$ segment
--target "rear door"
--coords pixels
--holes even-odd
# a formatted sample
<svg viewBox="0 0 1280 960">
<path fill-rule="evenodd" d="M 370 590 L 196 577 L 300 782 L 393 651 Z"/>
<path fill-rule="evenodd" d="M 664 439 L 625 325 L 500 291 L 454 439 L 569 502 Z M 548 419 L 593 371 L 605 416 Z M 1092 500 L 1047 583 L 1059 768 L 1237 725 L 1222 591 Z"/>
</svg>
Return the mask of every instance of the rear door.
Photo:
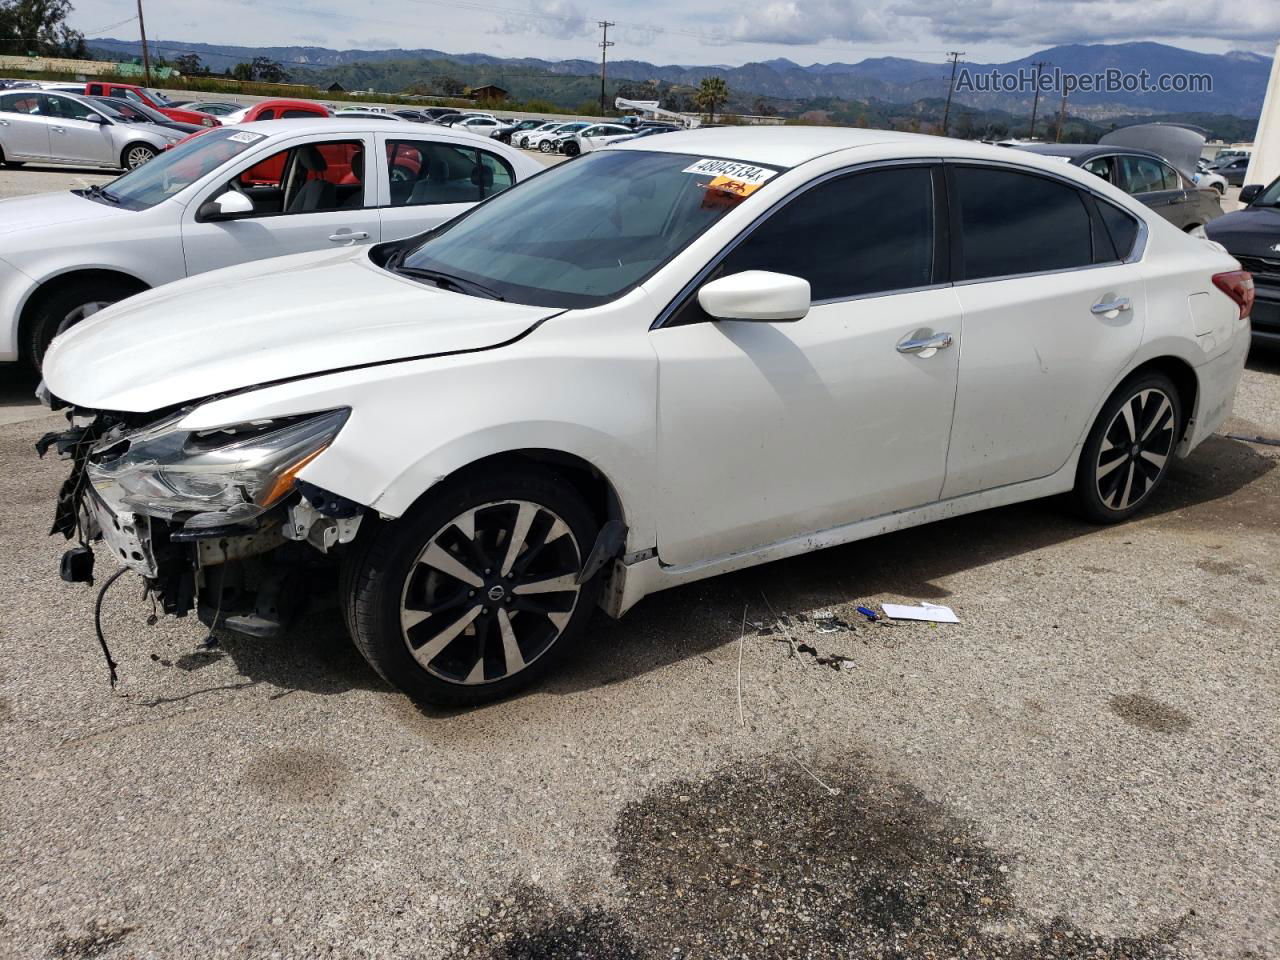
<svg viewBox="0 0 1280 960">
<path fill-rule="evenodd" d="M 964 316 L 964 339 L 943 498 L 947 498 L 1048 476 L 1065 465 L 1100 399 L 1141 343 L 1145 314 L 1145 288 L 1138 264 L 1124 261 L 1135 252 L 1140 233 L 1136 220 L 1126 212 L 1062 179 L 994 165 L 956 164 L 948 165 L 953 231 L 955 288 Z"/>
<path fill-rule="evenodd" d="M 50 157 L 50 127 L 52 120 L 49 115 L 48 94 L 24 91 L 0 95 L 0 145 L 6 158 L 46 160 Z"/>
<path fill-rule="evenodd" d="M 379 184 L 379 203 L 383 240 L 398 239 L 428 230 L 456 216 L 482 200 L 512 186 L 515 181 L 514 172 L 504 159 L 480 146 L 433 139 L 428 136 L 399 136 L 379 134 L 377 156 L 384 158 Z"/>
<path fill-rule="evenodd" d="M 359 134 L 334 138 L 310 137 L 287 140 L 288 145 L 264 157 L 259 153 L 234 168 L 230 179 L 206 189 L 182 214 L 182 240 L 188 275 L 240 263 L 303 252 L 378 242 L 381 233 L 375 177 L 366 176 L 365 158 L 372 155 L 373 137 Z M 254 204 L 253 213 L 230 221 L 204 221 L 199 214 L 200 206 L 229 189 L 246 194 Z M 254 136 L 248 130 L 239 135 Z"/>
</svg>

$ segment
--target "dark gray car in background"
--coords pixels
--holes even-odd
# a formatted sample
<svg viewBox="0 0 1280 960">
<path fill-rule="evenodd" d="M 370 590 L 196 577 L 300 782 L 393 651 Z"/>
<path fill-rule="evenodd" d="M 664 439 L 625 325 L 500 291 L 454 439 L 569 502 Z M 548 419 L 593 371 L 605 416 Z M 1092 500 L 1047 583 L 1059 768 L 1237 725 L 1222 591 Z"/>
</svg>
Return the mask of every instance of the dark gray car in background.
<svg viewBox="0 0 1280 960">
<path fill-rule="evenodd" d="M 1081 145 L 1067 144 L 1020 145 L 1015 148 L 1046 156 L 1057 157 L 1097 175 L 1133 196 L 1179 228 L 1188 231 L 1224 214 L 1217 193 L 1211 188 L 1199 189 L 1189 175 L 1181 173 L 1162 157 L 1152 151 L 1112 144 Z"/>
</svg>

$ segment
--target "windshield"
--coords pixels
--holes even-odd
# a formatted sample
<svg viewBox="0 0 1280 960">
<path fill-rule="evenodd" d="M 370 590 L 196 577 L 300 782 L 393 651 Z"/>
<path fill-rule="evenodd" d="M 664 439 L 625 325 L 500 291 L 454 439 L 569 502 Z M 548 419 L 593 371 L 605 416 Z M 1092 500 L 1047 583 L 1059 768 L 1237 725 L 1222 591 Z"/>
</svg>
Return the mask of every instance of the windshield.
<svg viewBox="0 0 1280 960">
<path fill-rule="evenodd" d="M 101 194 L 106 200 L 134 210 L 147 209 L 169 198 L 265 138 L 265 134 L 234 130 L 230 128 L 217 128 L 189 139 L 109 183 Z"/>
<path fill-rule="evenodd" d="M 162 107 L 170 106 L 171 102 L 163 95 L 154 89 L 148 88 L 142 88 L 145 95 L 155 104 Z"/>
<path fill-rule="evenodd" d="M 639 284 L 778 171 L 755 164 L 710 161 L 691 155 L 634 151 L 595 152 L 542 173 L 526 183 L 498 195 L 442 228 L 405 256 L 401 266 L 389 260 L 393 268 L 442 274 L 491 291 L 506 300 L 534 305 L 564 308 L 593 306 L 613 299 Z M 737 171 L 739 181 L 715 174 Z"/>
</svg>

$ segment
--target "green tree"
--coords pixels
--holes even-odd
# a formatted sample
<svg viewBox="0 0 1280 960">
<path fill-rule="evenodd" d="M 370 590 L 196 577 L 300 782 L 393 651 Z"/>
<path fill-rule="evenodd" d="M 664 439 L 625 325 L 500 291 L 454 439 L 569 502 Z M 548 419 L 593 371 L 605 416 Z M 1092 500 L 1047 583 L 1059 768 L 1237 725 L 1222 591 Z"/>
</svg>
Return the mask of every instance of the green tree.
<svg viewBox="0 0 1280 960">
<path fill-rule="evenodd" d="M 279 62 L 263 56 L 254 58 L 251 65 L 252 79 L 263 82 L 272 83 L 289 83 L 290 77 Z"/>
<path fill-rule="evenodd" d="M 73 8 L 70 0 L 0 0 L 0 53 L 15 55 L 36 54 L 46 56 L 88 60 L 89 54 L 82 34 L 68 27 L 64 21 Z"/>
<path fill-rule="evenodd" d="M 231 70 L 232 77 L 237 80 L 246 82 L 254 80 L 253 67 L 251 63 L 242 62 L 235 65 Z"/>
<path fill-rule="evenodd" d="M 714 123 L 717 108 L 727 102 L 729 98 L 729 89 L 723 78 L 719 76 L 709 76 L 702 79 L 694 99 L 696 104 L 708 113 L 710 123 Z"/>
<path fill-rule="evenodd" d="M 207 70 L 203 64 L 201 58 L 197 55 L 193 53 L 187 53 L 176 57 L 173 62 L 173 66 L 184 76 L 194 76 L 207 73 Z"/>
<path fill-rule="evenodd" d="M 451 76 L 443 76 L 436 79 L 436 86 L 441 92 L 447 96 L 461 96 L 464 92 L 467 86 L 460 80 Z"/>
</svg>

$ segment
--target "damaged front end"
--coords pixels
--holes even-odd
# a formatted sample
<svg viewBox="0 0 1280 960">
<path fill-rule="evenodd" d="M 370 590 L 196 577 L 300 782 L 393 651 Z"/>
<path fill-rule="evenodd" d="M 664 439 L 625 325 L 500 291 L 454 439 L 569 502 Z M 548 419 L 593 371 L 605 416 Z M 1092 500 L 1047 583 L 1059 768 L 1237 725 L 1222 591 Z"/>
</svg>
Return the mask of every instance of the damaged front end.
<svg viewBox="0 0 1280 960">
<path fill-rule="evenodd" d="M 329 550 L 356 537 L 365 508 L 297 478 L 298 473 L 332 443 L 350 415 L 346 408 L 283 418 L 265 419 L 206 430 L 184 430 L 181 426 L 189 408 L 158 417 L 70 409 L 68 430 L 43 436 L 36 448 L 42 456 L 51 448 L 72 462 L 72 471 L 60 491 L 52 533 L 79 541 L 63 558 L 62 577 L 71 581 L 92 582 L 93 542 L 101 540 L 121 565 L 142 575 L 149 592 L 169 615 L 184 616 L 193 609 L 204 623 L 259 637 L 276 635 L 301 606 L 316 572 L 324 569 Z"/>
</svg>

